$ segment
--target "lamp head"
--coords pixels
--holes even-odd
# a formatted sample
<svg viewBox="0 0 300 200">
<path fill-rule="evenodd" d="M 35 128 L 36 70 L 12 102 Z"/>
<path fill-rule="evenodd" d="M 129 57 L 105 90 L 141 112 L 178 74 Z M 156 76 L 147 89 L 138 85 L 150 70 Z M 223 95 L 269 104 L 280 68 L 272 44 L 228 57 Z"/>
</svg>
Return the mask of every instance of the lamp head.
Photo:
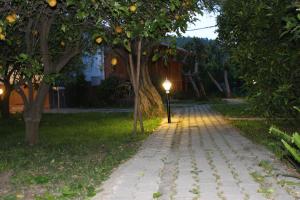
<svg viewBox="0 0 300 200">
<path fill-rule="evenodd" d="M 4 91 L 1 87 L 0 90 L 0 96 L 3 95 Z"/>
<path fill-rule="evenodd" d="M 170 93 L 169 92 L 172 86 L 172 84 L 167 78 L 163 83 L 162 85 L 166 92 L 166 93 Z"/>
</svg>

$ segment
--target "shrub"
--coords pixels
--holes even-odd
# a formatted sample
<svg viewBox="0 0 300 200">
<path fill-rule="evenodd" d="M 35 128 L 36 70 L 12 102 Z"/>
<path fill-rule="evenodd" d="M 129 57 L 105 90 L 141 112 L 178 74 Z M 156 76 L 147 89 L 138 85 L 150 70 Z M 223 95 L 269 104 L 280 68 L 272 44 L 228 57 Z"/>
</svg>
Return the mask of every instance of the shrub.
<svg viewBox="0 0 300 200">
<path fill-rule="evenodd" d="M 97 97 L 100 103 L 101 102 L 105 105 L 111 105 L 120 103 L 120 100 L 128 98 L 132 96 L 132 87 L 130 83 L 130 82 L 122 80 L 117 77 L 109 77 L 102 82 L 100 86 L 97 87 L 96 92 Z"/>
<path fill-rule="evenodd" d="M 282 131 L 277 128 L 273 126 L 270 129 L 270 133 L 272 134 L 281 140 L 282 143 L 284 148 L 285 148 L 297 163 L 300 164 L 300 136 L 298 132 L 296 132 L 291 136 L 283 131 Z M 299 108 L 294 108 L 300 112 Z"/>
</svg>

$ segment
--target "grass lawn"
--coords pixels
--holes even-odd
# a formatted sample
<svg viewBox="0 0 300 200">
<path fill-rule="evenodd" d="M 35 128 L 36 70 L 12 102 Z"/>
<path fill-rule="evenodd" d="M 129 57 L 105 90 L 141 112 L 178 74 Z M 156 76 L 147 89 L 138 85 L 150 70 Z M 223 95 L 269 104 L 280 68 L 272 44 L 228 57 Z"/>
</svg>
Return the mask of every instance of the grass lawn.
<svg viewBox="0 0 300 200">
<path fill-rule="evenodd" d="M 293 121 L 289 120 L 279 120 L 275 121 L 261 120 L 232 120 L 231 123 L 240 130 L 242 134 L 254 142 L 261 144 L 265 146 L 272 151 L 280 158 L 285 154 L 282 150 L 282 144 L 280 140 L 274 136 L 269 133 L 269 128 L 273 125 L 288 133 L 292 133 L 295 131 L 300 131 L 300 125 Z M 211 105 L 212 108 L 222 114 L 226 117 L 243 118 L 254 117 L 261 117 L 250 111 L 248 104 L 229 104 L 224 103 L 220 104 L 215 104 Z"/>
<path fill-rule="evenodd" d="M 253 112 L 249 109 L 249 105 L 247 103 L 239 104 L 228 104 L 224 102 L 222 103 L 213 104 L 212 107 L 215 110 L 221 113 L 226 117 L 247 117 L 259 117 L 258 115 Z"/>
<path fill-rule="evenodd" d="M 24 135 L 24 125 L 20 117 L 15 116 L 13 119 L 6 121 L 0 121 L 0 199 L 6 200 L 25 199 L 51 200 L 58 199 L 84 199 L 95 195 L 97 186 L 108 177 L 113 168 L 134 154 L 140 145 L 142 140 L 146 138 L 148 134 L 135 137 L 131 137 L 132 121 L 131 114 L 125 113 L 120 114 L 86 113 L 80 114 L 52 114 L 44 115 L 41 125 L 39 145 L 32 148 L 25 145 L 23 141 Z M 160 123 L 160 119 L 145 120 L 145 128 L 147 133 L 151 133 Z"/>
</svg>

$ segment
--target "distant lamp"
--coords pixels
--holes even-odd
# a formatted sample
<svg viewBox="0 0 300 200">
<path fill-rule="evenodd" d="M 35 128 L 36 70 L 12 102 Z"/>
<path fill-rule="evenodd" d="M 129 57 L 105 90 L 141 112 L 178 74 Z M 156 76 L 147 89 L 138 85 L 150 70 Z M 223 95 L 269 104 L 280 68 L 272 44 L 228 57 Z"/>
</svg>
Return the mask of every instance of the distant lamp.
<svg viewBox="0 0 300 200">
<path fill-rule="evenodd" d="M 4 93 L 4 91 L 1 87 L 0 89 L 0 95 L 1 97 Z"/>
<path fill-rule="evenodd" d="M 168 123 L 171 123 L 171 116 L 170 111 L 171 113 L 170 108 L 170 99 L 169 95 L 171 87 L 172 87 L 172 84 L 167 78 L 162 85 L 166 92 L 167 100 L 167 107 L 168 119 Z"/>
</svg>

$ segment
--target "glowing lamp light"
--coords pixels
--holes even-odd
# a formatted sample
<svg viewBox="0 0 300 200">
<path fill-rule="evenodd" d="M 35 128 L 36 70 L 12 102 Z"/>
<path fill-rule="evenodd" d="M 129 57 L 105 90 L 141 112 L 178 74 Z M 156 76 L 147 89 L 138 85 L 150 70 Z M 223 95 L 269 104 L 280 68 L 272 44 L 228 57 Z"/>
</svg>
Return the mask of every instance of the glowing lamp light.
<svg viewBox="0 0 300 200">
<path fill-rule="evenodd" d="M 3 95 L 4 94 L 4 90 L 0 88 L 0 95 Z"/>
<path fill-rule="evenodd" d="M 171 111 L 170 102 L 170 98 L 169 96 L 171 95 L 169 95 L 171 87 L 172 87 L 172 84 L 167 78 L 163 83 L 162 85 L 166 92 L 167 100 L 167 109 L 168 119 L 168 123 L 171 123 L 171 113 L 170 109 Z"/>
<path fill-rule="evenodd" d="M 167 78 L 162 85 L 166 92 L 166 93 L 170 93 L 169 92 L 172 86 L 172 84 Z"/>
</svg>

